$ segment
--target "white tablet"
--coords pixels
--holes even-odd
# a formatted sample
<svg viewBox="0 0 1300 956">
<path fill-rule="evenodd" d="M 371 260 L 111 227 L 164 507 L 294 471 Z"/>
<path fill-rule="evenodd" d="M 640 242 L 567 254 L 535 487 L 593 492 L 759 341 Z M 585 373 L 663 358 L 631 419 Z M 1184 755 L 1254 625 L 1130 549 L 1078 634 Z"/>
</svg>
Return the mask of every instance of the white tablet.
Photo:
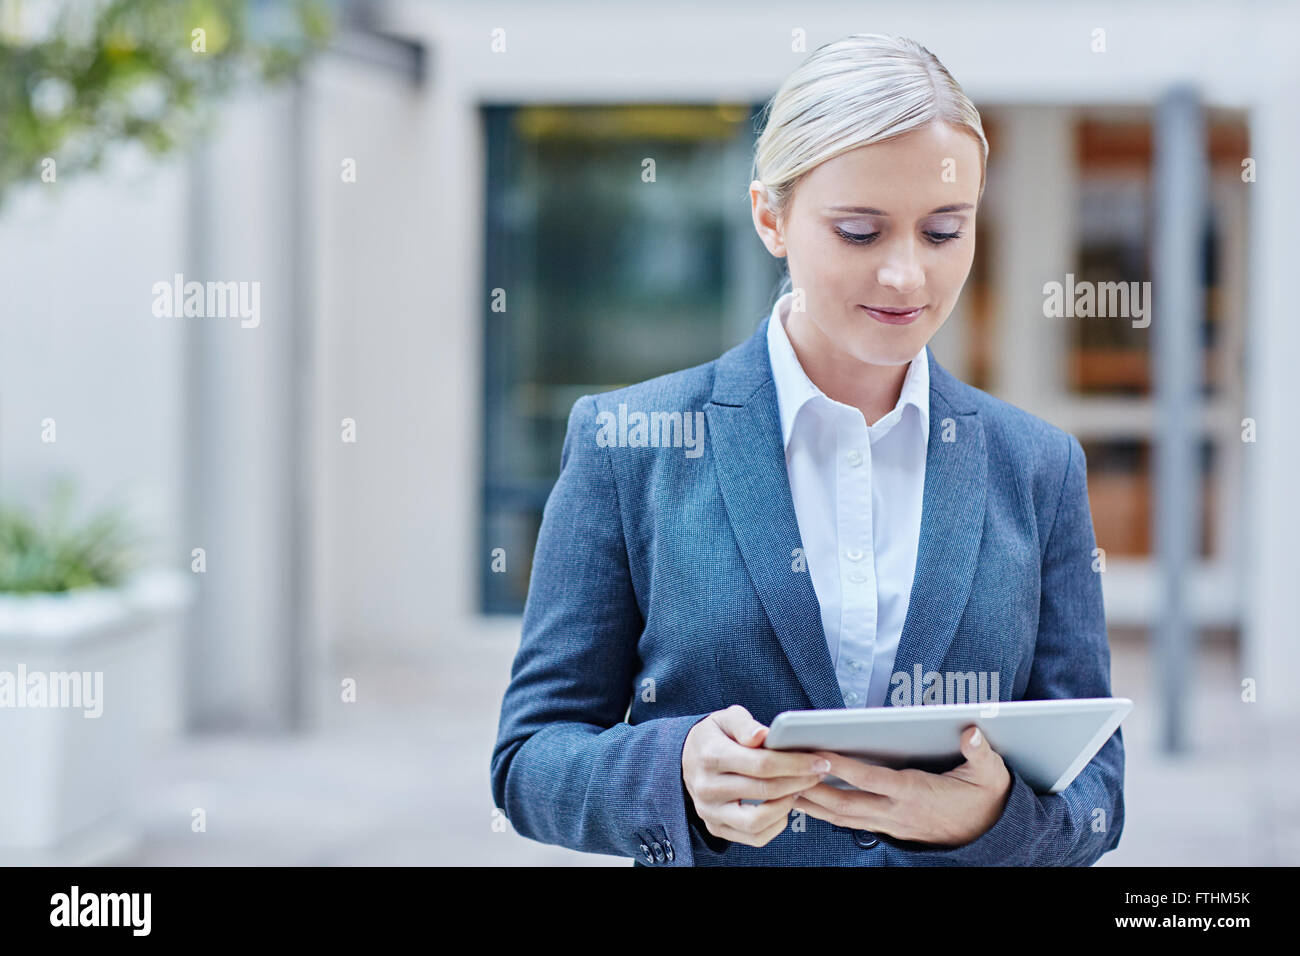
<svg viewBox="0 0 1300 956">
<path fill-rule="evenodd" d="M 777 715 L 763 745 L 776 750 L 825 750 L 857 757 L 865 762 L 895 768 L 909 767 L 943 773 L 961 763 L 960 735 L 971 724 L 979 727 L 995 751 L 1038 792 L 1056 793 L 1066 788 L 1116 730 L 1133 705 L 1129 698 L 1095 698 L 989 702 L 983 703 L 791 711 Z M 830 775 L 824 782 L 851 790 L 850 784 Z"/>
</svg>

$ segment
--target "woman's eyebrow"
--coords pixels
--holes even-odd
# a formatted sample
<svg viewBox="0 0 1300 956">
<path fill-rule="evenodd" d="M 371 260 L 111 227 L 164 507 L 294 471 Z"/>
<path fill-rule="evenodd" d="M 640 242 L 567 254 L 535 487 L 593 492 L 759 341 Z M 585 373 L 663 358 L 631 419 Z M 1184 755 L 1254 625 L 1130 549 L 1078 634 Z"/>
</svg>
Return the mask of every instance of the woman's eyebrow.
<svg viewBox="0 0 1300 956">
<path fill-rule="evenodd" d="M 827 207 L 827 211 L 845 212 L 889 217 L 889 213 L 873 207 L 851 206 L 833 206 Z M 928 215 L 962 211 L 972 209 L 973 205 L 969 203 L 961 203 L 942 206 L 931 211 Z"/>
</svg>

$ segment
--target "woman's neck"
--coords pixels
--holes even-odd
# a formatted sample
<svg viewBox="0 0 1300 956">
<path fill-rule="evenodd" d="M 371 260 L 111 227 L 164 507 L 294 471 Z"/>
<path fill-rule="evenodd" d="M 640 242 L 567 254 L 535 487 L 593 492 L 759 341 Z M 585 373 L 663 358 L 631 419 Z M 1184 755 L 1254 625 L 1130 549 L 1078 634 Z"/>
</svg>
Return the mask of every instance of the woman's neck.
<svg viewBox="0 0 1300 956">
<path fill-rule="evenodd" d="M 788 338 L 804 371 L 815 385 L 831 399 L 859 409 L 868 425 L 873 425 L 892 410 L 898 403 L 909 365 L 879 365 L 866 363 L 837 348 L 804 313 L 793 313 L 786 318 L 785 327 Z"/>
</svg>

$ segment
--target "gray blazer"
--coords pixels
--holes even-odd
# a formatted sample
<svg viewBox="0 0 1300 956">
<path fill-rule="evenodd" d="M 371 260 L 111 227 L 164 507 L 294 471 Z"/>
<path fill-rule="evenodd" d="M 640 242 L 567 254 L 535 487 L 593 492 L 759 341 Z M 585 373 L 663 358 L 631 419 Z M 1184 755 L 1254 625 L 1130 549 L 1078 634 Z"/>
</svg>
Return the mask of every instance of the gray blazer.
<svg viewBox="0 0 1300 956">
<path fill-rule="evenodd" d="M 1017 773 L 1002 817 L 988 832 L 960 847 L 936 847 L 838 827 L 806 815 L 761 849 L 722 840 L 704 830 L 683 787 L 680 757 L 689 728 L 711 712 L 739 702 L 766 725 L 782 710 L 843 707 L 810 577 L 797 558 L 801 542 L 785 466 L 776 394 L 767 352 L 766 317 L 751 337 L 712 362 L 575 402 L 569 419 L 558 479 L 548 499 L 536 546 L 522 631 L 491 760 L 492 797 L 519 833 L 536 840 L 657 865 L 1089 865 L 1118 844 L 1124 821 L 1122 735 L 1118 729 L 1067 789 L 1058 794 L 1036 793 Z M 954 378 L 930 356 L 931 421 L 916 572 L 894 672 L 996 672 L 1001 700 L 1110 697 L 1108 641 L 1082 450 L 1074 436 Z M 674 425 L 697 422 L 695 450 Z"/>
</svg>

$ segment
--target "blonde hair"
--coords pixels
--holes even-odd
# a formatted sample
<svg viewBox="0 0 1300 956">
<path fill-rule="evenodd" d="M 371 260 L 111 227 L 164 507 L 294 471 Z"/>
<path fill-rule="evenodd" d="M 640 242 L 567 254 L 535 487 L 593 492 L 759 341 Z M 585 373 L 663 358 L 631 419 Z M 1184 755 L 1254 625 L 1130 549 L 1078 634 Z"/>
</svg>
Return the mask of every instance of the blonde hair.
<svg viewBox="0 0 1300 956">
<path fill-rule="evenodd" d="M 787 214 L 794 191 L 802 177 L 824 161 L 855 148 L 892 138 L 939 120 L 973 135 L 981 146 L 980 198 L 984 190 L 988 148 L 979 112 L 938 58 L 915 40 L 888 35 L 858 33 L 820 46 L 790 74 L 765 109 L 766 122 L 755 148 L 752 178 L 767 187 L 768 201 L 779 220 Z"/>
</svg>

